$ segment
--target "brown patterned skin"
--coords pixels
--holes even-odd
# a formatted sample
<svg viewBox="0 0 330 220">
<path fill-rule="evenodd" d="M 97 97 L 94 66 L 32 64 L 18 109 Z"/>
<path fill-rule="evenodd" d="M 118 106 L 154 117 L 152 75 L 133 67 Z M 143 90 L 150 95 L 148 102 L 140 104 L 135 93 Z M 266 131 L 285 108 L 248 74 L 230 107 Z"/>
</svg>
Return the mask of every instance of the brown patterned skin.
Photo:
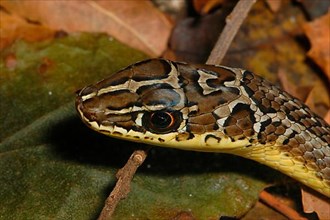
<svg viewBox="0 0 330 220">
<path fill-rule="evenodd" d="M 229 152 L 255 160 L 280 170 L 328 196 L 330 195 L 330 127 L 325 121 L 313 113 L 303 103 L 261 78 L 248 71 L 221 66 L 195 65 L 175 62 L 159 59 L 152 59 L 135 64 L 124 69 L 106 79 L 85 88 L 78 95 L 76 104 L 79 113 L 85 123 L 97 131 L 116 137 L 163 146 L 202 151 Z M 314 184 L 302 178 L 315 178 L 318 184 Z M 308 170 L 308 175 L 298 173 L 304 170 Z M 265 151 L 265 160 L 259 153 Z M 271 154 L 280 154 L 280 157 L 272 157 Z M 296 165 L 290 167 L 291 162 Z M 270 160 L 281 160 L 274 162 Z"/>
</svg>

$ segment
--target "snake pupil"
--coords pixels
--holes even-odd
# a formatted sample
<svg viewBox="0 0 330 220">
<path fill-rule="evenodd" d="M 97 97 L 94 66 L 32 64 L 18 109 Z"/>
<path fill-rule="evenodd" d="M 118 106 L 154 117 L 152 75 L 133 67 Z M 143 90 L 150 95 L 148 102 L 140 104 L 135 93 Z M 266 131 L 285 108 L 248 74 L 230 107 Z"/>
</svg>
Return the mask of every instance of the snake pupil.
<svg viewBox="0 0 330 220">
<path fill-rule="evenodd" d="M 165 128 L 169 126 L 172 122 L 172 118 L 170 114 L 166 112 L 156 112 L 152 114 L 151 115 L 150 119 L 151 124 L 155 126 L 156 127 L 161 128 Z"/>
</svg>

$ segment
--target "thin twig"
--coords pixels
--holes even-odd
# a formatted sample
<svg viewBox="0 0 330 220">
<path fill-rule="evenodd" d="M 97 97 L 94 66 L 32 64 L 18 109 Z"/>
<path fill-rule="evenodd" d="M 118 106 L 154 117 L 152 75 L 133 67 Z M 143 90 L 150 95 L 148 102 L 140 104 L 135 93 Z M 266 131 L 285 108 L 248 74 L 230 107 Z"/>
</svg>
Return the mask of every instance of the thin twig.
<svg viewBox="0 0 330 220">
<path fill-rule="evenodd" d="M 119 170 L 116 175 L 116 176 L 118 180 L 114 188 L 105 202 L 105 204 L 99 217 L 98 220 L 107 220 L 111 219 L 111 217 L 118 203 L 127 196 L 130 191 L 130 185 L 133 177 L 137 169 L 144 161 L 147 155 L 147 150 L 135 150 L 130 157 L 124 167 Z"/>
<path fill-rule="evenodd" d="M 226 24 L 211 53 L 206 63 L 207 64 L 213 64 L 213 65 L 221 63 L 231 44 L 238 30 L 239 29 L 256 0 L 240 0 L 236 5 L 232 12 L 231 13 L 226 19 Z"/>
<path fill-rule="evenodd" d="M 262 191 L 259 195 L 260 200 L 271 207 L 272 208 L 284 215 L 288 218 L 294 220 L 307 220 L 307 219 L 303 217 L 293 209 L 284 204 L 275 197 L 267 192 L 266 191 Z"/>
</svg>

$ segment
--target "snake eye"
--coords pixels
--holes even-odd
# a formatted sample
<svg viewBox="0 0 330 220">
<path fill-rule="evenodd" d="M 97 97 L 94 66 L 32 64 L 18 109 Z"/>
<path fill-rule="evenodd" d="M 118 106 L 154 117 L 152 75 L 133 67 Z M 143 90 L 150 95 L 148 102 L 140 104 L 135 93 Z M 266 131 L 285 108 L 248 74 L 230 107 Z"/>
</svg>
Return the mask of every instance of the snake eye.
<svg viewBox="0 0 330 220">
<path fill-rule="evenodd" d="M 168 133 L 178 128 L 182 120 L 182 116 L 180 112 L 176 111 L 172 112 L 164 111 L 158 111 L 150 113 L 145 113 L 142 119 L 143 124 L 146 128 L 152 132 L 157 133 Z"/>
</svg>

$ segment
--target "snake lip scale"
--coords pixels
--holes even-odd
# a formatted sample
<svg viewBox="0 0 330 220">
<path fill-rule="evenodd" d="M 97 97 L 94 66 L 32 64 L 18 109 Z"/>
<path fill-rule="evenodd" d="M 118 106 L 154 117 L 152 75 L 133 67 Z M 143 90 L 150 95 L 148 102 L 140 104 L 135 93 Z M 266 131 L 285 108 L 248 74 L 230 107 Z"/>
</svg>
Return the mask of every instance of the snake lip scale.
<svg viewBox="0 0 330 220">
<path fill-rule="evenodd" d="M 83 122 L 98 132 L 117 138 L 164 147 L 169 147 L 187 150 L 230 153 L 254 160 L 280 171 L 330 198 L 330 126 L 300 101 L 262 78 L 246 70 L 224 66 L 188 64 L 161 59 L 150 59 L 132 65 L 118 72 L 99 82 L 84 88 L 77 94 L 76 103 L 76 108 Z"/>
</svg>

